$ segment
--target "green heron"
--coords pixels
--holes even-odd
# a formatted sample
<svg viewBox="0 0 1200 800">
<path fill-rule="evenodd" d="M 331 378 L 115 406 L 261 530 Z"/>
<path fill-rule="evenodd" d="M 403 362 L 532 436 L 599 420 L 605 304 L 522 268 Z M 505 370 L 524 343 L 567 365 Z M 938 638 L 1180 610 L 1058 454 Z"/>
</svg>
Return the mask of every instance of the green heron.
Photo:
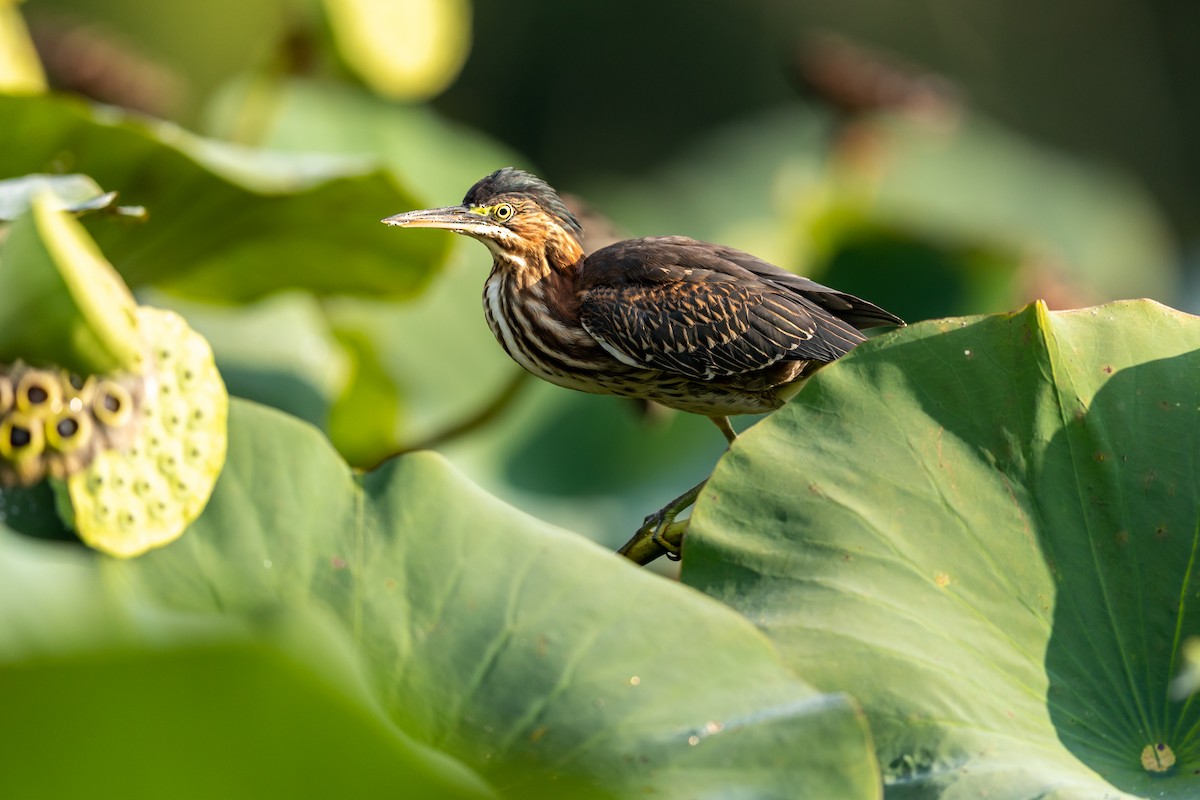
<svg viewBox="0 0 1200 800">
<path fill-rule="evenodd" d="M 492 253 L 493 265 L 484 287 L 483 302 L 487 322 L 502 348 L 527 371 L 554 384 L 586 392 L 644 399 L 711 418 L 731 443 L 735 437 L 728 415 L 763 413 L 780 407 L 817 368 L 842 356 L 865 339 L 860 328 L 905 324 L 898 317 L 871 303 L 800 277 L 741 251 L 680 236 L 638 238 L 617 242 L 585 256 L 580 225 L 551 186 L 529 173 L 508 166 L 481 179 L 468 192 L 460 205 L 398 214 L 382 221 L 389 225 L 445 229 L 480 240 Z M 628 546 L 648 536 L 671 553 L 662 536 L 703 487 L 704 481 L 649 517 Z"/>
</svg>

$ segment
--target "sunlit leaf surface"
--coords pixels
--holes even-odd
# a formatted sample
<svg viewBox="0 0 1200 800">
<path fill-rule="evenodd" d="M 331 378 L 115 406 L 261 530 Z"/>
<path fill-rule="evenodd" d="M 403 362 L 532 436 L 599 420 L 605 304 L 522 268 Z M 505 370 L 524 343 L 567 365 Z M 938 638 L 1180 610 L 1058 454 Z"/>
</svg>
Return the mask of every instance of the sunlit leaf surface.
<svg viewBox="0 0 1200 800">
<path fill-rule="evenodd" d="M 1171 693 L 1184 636 L 1200 631 L 1200 604 L 1196 601 L 1200 444 L 1200 320 L 1143 300 L 1054 315 L 1037 306 L 1013 315 L 926 323 L 878 340 L 820 374 L 790 404 L 737 442 L 700 499 L 685 549 L 684 580 L 739 608 L 777 642 L 789 664 L 823 689 L 847 691 L 866 706 L 890 798 L 1195 797 L 1200 759 L 1200 705 Z M 1175 765 L 1161 772 L 1168 752 Z"/>
<path fill-rule="evenodd" d="M 371 693 L 393 722 L 413 736 L 469 764 L 507 796 L 561 796 L 563 784 L 621 797 L 648 792 L 673 798 L 734 791 L 818 798 L 874 798 L 879 786 L 861 720 L 845 697 L 818 695 L 784 668 L 765 639 L 739 616 L 696 593 L 648 574 L 577 536 L 539 523 L 479 491 L 434 454 L 414 454 L 357 479 L 314 429 L 279 414 L 237 402 L 233 407 L 229 460 L 207 512 L 178 543 L 131 562 L 107 563 L 108 576 L 138 597 L 182 611 L 238 615 L 278 607 L 313 607 L 332 614 L 351 639 L 367 673 Z"/>
</svg>

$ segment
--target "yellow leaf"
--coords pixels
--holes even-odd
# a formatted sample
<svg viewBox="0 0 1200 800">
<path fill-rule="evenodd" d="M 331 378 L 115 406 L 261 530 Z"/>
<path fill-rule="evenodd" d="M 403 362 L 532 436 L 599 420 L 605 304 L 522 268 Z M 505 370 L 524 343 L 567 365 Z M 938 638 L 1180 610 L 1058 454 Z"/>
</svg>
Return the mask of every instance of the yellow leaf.
<svg viewBox="0 0 1200 800">
<path fill-rule="evenodd" d="M 325 0 L 324 4 L 338 49 L 343 59 L 376 92 L 389 97 L 405 99 L 419 99 L 432 96 L 445 89 L 459 73 L 469 50 L 471 9 L 467 0 Z"/>
<path fill-rule="evenodd" d="M 46 79 L 22 17 L 16 7 L 15 0 L 0 0 L 0 92 L 12 94 L 38 94 L 46 91 Z"/>
</svg>

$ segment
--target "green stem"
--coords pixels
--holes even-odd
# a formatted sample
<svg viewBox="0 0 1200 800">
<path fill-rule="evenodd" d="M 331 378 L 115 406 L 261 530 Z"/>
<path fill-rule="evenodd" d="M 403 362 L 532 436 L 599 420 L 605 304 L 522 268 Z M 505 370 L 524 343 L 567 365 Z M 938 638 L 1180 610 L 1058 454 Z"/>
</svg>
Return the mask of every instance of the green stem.
<svg viewBox="0 0 1200 800">
<path fill-rule="evenodd" d="M 675 517 L 694 503 L 700 492 L 707 483 L 707 478 L 673 500 L 657 512 L 649 516 L 630 540 L 616 552 L 641 565 L 646 565 L 663 555 L 679 555 L 683 537 L 690 520 L 675 522 Z"/>
<path fill-rule="evenodd" d="M 489 404 L 469 417 L 433 434 L 425 439 L 409 443 L 378 460 L 368 471 L 376 469 L 388 460 L 403 454 L 420 450 L 433 449 L 442 444 L 486 425 L 505 411 L 525 384 L 530 374 L 522 370 L 514 373 L 512 378 Z"/>
</svg>

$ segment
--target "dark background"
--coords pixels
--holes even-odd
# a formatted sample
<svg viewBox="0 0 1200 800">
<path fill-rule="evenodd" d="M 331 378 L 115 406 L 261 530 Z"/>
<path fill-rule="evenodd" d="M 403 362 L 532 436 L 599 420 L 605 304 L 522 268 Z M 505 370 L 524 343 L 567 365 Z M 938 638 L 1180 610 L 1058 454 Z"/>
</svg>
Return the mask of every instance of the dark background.
<svg viewBox="0 0 1200 800">
<path fill-rule="evenodd" d="M 1200 46 L 1200 4 L 1178 0 L 906 0 L 785 2 L 778 0 L 643 3 L 631 0 L 592 4 L 538 0 L 522 3 L 479 2 L 475 5 L 474 46 L 459 81 L 435 103 L 445 112 L 514 145 L 549 172 L 566 179 L 601 171 L 632 175 L 667 158 L 681 144 L 707 129 L 762 109 L 794 101 L 796 94 L 787 74 L 796 46 L 812 31 L 833 31 L 904 58 L 954 80 L 973 108 L 1048 145 L 1125 168 L 1150 186 L 1181 238 L 1193 239 L 1200 227 Z"/>
</svg>

